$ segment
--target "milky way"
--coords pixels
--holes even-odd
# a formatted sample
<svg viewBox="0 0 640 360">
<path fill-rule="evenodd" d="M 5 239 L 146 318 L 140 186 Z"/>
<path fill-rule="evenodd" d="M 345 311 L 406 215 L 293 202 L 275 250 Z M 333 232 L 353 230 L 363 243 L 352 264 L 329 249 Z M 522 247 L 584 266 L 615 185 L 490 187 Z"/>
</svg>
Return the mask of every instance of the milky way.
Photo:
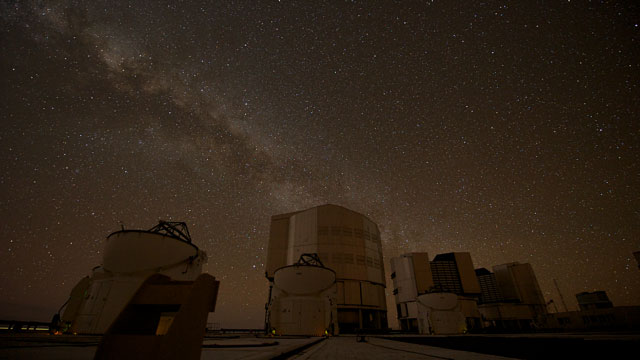
<svg viewBox="0 0 640 360">
<path fill-rule="evenodd" d="M 640 274 L 631 252 L 640 250 L 639 8 L 631 2 L 467 2 L 296 2 L 284 1 L 55 2 L 3 1 L 0 9 L 2 82 L 0 168 L 0 273 L 0 318 L 35 318 L 45 320 L 65 301 L 73 285 L 100 263 L 104 237 L 122 227 L 148 229 L 160 219 L 187 222 L 195 243 L 210 254 L 205 270 L 222 281 L 214 320 L 224 327 L 261 327 L 268 288 L 264 275 L 270 216 L 327 203 L 338 204 L 367 215 L 380 226 L 385 260 L 408 251 L 446 252 L 469 251 L 477 268 L 515 261 L 532 263 L 547 300 L 559 298 L 552 281 L 556 279 L 570 308 L 577 308 L 574 293 L 605 289 L 615 305 L 639 304 Z M 390 313 L 395 308 L 387 288 Z"/>
</svg>

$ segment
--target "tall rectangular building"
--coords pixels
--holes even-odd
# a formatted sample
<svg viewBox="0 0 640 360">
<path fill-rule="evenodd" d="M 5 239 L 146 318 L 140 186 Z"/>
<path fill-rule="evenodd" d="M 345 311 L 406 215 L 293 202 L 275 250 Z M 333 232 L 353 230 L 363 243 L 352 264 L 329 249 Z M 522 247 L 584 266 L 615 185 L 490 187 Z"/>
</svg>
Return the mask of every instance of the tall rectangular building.
<svg viewBox="0 0 640 360">
<path fill-rule="evenodd" d="M 495 266 L 492 273 L 485 269 L 476 270 L 482 289 L 481 302 L 479 308 L 485 321 L 485 326 L 501 330 L 516 331 L 529 330 L 541 326 L 547 312 L 545 301 L 532 267 L 529 263 L 514 262 Z"/>
<path fill-rule="evenodd" d="M 596 291 L 592 292 L 583 292 L 576 294 L 576 298 L 581 311 L 585 311 L 595 309 L 600 309 L 613 308 L 613 304 L 609 299 L 605 291 Z"/>
<path fill-rule="evenodd" d="M 377 225 L 372 221 L 363 215 L 340 206 L 328 204 L 301 211 L 272 216 L 266 270 L 266 277 L 273 282 L 274 273 L 282 267 L 295 264 L 303 253 L 316 253 L 325 267 L 332 269 L 336 274 L 339 332 L 349 332 L 358 329 L 378 329 L 387 328 L 385 289 L 385 278 L 380 235 Z"/>
<path fill-rule="evenodd" d="M 494 266 L 493 268 L 498 285 L 505 301 L 517 302 L 522 304 L 546 306 L 544 298 L 531 264 L 527 263 L 522 264 L 517 262 L 510 263 Z"/>
<path fill-rule="evenodd" d="M 391 276 L 394 286 L 393 292 L 395 299 L 398 320 L 402 330 L 407 331 L 418 331 L 418 326 L 417 320 L 418 314 L 416 300 L 419 295 L 427 293 L 432 289 L 434 284 L 429 263 L 428 253 L 427 252 L 405 254 L 391 259 Z"/>
<path fill-rule="evenodd" d="M 456 252 L 437 255 L 430 264 L 431 270 L 433 276 L 434 286 L 441 291 L 452 292 L 458 295 L 477 296 L 481 293 L 480 286 L 476 277 L 474 268 L 470 253 L 466 252 Z"/>
<path fill-rule="evenodd" d="M 476 277 L 470 254 L 461 252 L 436 255 L 434 259 L 430 262 L 427 252 L 405 254 L 395 258 L 391 259 L 392 275 L 398 318 L 402 331 L 418 331 L 418 298 L 423 294 L 443 292 L 456 294 L 458 298 L 459 308 L 467 322 L 467 328 L 476 328 L 480 326 L 480 315 L 477 308 L 476 299 L 481 293 L 480 286 Z"/>
<path fill-rule="evenodd" d="M 481 293 L 478 304 L 494 303 L 504 301 L 501 293 L 494 273 L 491 272 L 485 268 L 475 269 L 475 272 L 481 289 Z"/>
</svg>

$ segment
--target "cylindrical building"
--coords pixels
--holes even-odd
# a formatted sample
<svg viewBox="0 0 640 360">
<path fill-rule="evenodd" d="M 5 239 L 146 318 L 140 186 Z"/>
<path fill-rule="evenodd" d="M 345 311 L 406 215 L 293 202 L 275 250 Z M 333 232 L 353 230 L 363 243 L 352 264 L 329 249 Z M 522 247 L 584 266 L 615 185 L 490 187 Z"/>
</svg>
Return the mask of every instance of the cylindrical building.
<svg viewBox="0 0 640 360">
<path fill-rule="evenodd" d="M 70 324 L 68 331 L 86 334 L 104 334 L 146 279 L 153 274 L 164 275 L 175 281 L 194 281 L 201 274 L 202 266 L 207 260 L 206 253 L 193 244 L 185 223 L 160 221 L 158 225 L 149 230 L 123 230 L 115 232 L 107 237 L 103 258 L 103 264 L 93 269 L 92 276 L 83 278 L 73 289 L 69 301 L 61 318 L 62 322 Z"/>
<path fill-rule="evenodd" d="M 274 273 L 282 267 L 295 264 L 303 253 L 317 253 L 325 267 L 332 269 L 336 274 L 338 318 L 340 333 L 353 332 L 359 329 L 367 329 L 371 330 L 387 328 L 387 318 L 385 292 L 385 279 L 380 236 L 377 225 L 363 215 L 340 206 L 328 204 L 297 212 L 272 216 L 271 224 L 266 275 L 273 287 Z"/>
<path fill-rule="evenodd" d="M 318 261 L 316 254 L 305 254 L 297 264 L 283 267 L 275 271 L 271 291 L 271 296 L 268 305 L 267 319 L 270 333 L 280 335 L 296 335 L 317 336 L 338 334 L 337 317 L 335 272 L 325 267 Z"/>
</svg>

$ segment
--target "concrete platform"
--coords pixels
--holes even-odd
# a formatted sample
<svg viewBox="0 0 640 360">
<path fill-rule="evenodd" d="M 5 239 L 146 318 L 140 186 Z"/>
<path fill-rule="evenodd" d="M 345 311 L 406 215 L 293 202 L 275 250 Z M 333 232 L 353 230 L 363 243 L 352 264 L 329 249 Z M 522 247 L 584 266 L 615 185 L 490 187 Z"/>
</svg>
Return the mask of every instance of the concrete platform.
<svg viewBox="0 0 640 360">
<path fill-rule="evenodd" d="M 628 358 L 625 354 L 637 354 L 640 347 L 640 333 L 572 333 L 537 333 L 535 334 L 472 334 L 452 336 L 400 335 L 382 337 L 388 340 L 409 343 L 420 346 L 436 346 L 440 348 L 454 349 L 466 352 L 473 352 L 506 357 L 526 359 L 600 359 Z"/>
<path fill-rule="evenodd" d="M 25 360 L 37 359 L 50 360 L 93 360 L 101 336 L 93 336 L 54 335 L 42 334 L 1 334 L 0 339 L 0 360 L 10 359 Z M 283 358 L 299 349 L 313 344 L 324 338 L 292 337 L 280 337 L 274 338 L 245 335 L 243 336 L 207 337 L 203 342 L 201 359 L 220 359 L 224 360 L 245 359 L 259 360 L 266 359 Z"/>
<path fill-rule="evenodd" d="M 355 336 L 342 336 L 330 338 L 292 357 L 292 359 L 346 359 L 377 360 L 400 359 L 443 359 L 476 360 L 505 360 L 510 358 L 483 354 L 408 343 L 385 339 L 375 336 L 368 336 L 364 337 L 365 342 L 357 341 L 360 339 Z"/>
<path fill-rule="evenodd" d="M 301 338 L 273 337 L 244 337 L 225 339 L 204 339 L 201 360 L 216 360 L 220 359 L 225 360 L 245 359 L 256 360 L 262 360 L 282 358 L 283 359 L 289 358 L 289 354 L 296 353 L 299 349 L 307 347 L 324 340 L 323 338 L 313 337 L 309 338 L 305 337 Z"/>
<path fill-rule="evenodd" d="M 25 360 L 30 359 L 65 360 L 78 360 L 93 359 L 96 349 L 101 337 L 97 336 L 52 335 L 32 333 L 24 334 L 14 334 L 8 333 L 0 335 L 0 360 L 11 359 Z"/>
<path fill-rule="evenodd" d="M 364 342 L 354 335 L 346 335 L 328 338 L 288 337 L 268 337 L 251 335 L 211 336 L 204 339 L 201 356 L 201 360 L 218 359 L 226 360 L 245 359 L 257 360 L 270 359 L 361 359 L 365 360 L 392 359 L 457 359 L 461 360 L 538 359 L 554 359 L 571 358 L 592 359 L 617 358 L 637 352 L 640 347 L 640 334 L 610 334 L 532 334 L 498 335 L 431 336 L 409 335 L 380 335 L 364 336 Z M 0 334 L 0 359 L 92 360 L 101 336 L 85 336 L 34 334 L 6 334 Z"/>
</svg>

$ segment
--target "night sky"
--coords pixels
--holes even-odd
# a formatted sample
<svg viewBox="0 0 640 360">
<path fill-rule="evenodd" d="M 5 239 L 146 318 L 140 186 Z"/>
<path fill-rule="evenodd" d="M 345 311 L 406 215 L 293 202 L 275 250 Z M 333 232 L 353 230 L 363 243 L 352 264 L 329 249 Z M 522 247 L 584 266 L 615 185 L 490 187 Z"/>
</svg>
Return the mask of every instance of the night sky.
<svg viewBox="0 0 640 360">
<path fill-rule="evenodd" d="M 640 10 L 636 2 L 432 1 L 411 2 L 371 1 L 86 1 L 2 1 L 0 7 L 1 34 L 0 187 L 0 318 L 49 320 L 79 279 L 101 262 L 104 238 L 121 227 L 148 230 L 160 219 L 187 222 L 194 242 L 210 254 L 205 270 L 222 281 L 214 320 L 224 327 L 262 327 L 268 286 L 264 275 L 270 216 L 332 202 L 367 215 L 380 226 L 388 277 L 389 258 L 410 251 L 444 252 L 469 251 L 477 268 L 515 261 L 532 263 L 546 299 L 560 302 L 552 280 L 557 279 L 570 310 L 577 309 L 575 293 L 605 289 L 615 305 L 640 305 L 640 272 L 631 252 L 640 250 Z M 387 289 L 390 320 L 395 318 L 390 281 Z"/>
</svg>

